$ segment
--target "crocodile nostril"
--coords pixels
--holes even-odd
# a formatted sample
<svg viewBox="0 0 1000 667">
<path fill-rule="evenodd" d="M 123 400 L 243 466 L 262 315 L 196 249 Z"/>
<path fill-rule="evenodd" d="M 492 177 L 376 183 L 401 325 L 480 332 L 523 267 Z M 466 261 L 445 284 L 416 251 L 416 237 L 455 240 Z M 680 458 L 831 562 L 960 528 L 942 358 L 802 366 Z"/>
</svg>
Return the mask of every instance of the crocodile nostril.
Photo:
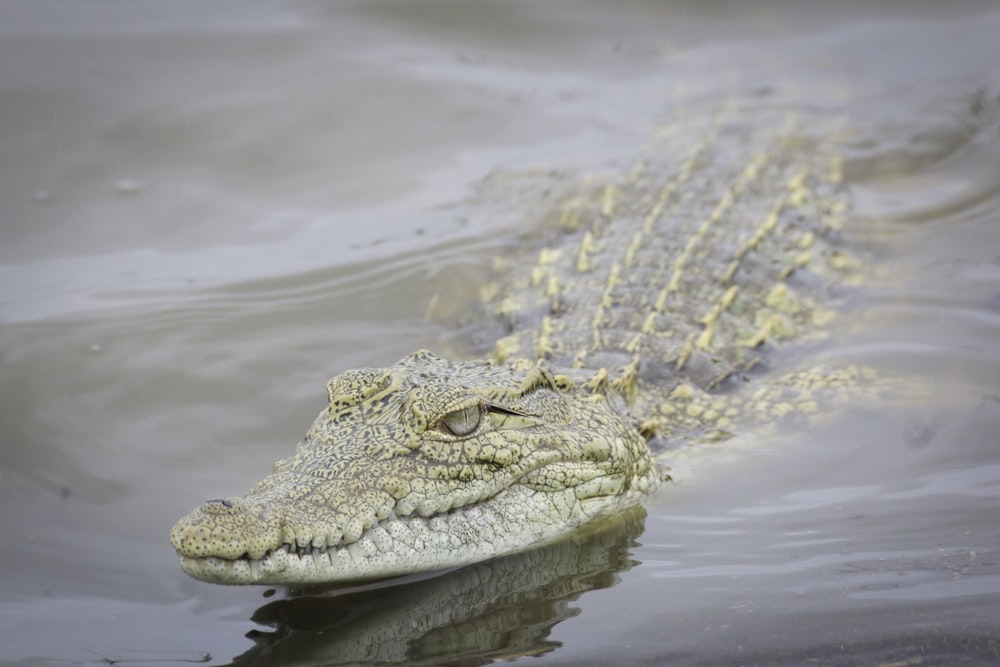
<svg viewBox="0 0 1000 667">
<path fill-rule="evenodd" d="M 212 499 L 205 501 L 205 505 L 219 504 L 223 507 L 229 509 L 233 507 L 233 504 L 230 500 L 218 498 L 220 499 Z"/>
</svg>

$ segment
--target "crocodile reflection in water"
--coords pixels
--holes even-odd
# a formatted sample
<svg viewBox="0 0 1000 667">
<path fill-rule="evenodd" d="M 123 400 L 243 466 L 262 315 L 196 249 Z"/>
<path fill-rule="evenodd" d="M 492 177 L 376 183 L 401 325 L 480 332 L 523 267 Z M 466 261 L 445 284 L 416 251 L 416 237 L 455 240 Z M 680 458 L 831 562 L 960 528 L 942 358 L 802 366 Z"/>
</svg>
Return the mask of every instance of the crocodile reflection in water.
<svg viewBox="0 0 1000 667">
<path fill-rule="evenodd" d="M 637 506 L 618 515 L 601 520 L 593 529 L 539 549 L 492 560 L 419 581 L 341 594 L 310 593 L 265 604 L 252 616 L 254 621 L 274 630 L 250 633 L 256 646 L 234 660 L 232 665 L 416 665 L 447 664 L 459 659 L 463 665 L 485 664 L 501 659 L 546 653 L 560 644 L 547 638 L 554 625 L 578 613 L 569 603 L 585 592 L 613 586 L 618 574 L 630 568 L 629 548 L 642 529 L 644 512 Z"/>
<path fill-rule="evenodd" d="M 491 360 L 452 363 L 420 351 L 390 367 L 348 370 L 329 382 L 329 401 L 294 454 L 242 497 L 209 501 L 178 522 L 170 535 L 185 571 L 198 579 L 227 584 L 305 584 L 382 578 L 467 564 L 552 542 L 584 523 L 639 503 L 665 475 L 646 443 L 654 438 L 672 445 L 725 438 L 737 430 L 818 412 L 835 388 L 858 379 L 859 369 L 762 372 L 778 348 L 822 337 L 835 311 L 837 294 L 860 277 L 840 232 L 847 208 L 837 147 L 841 120 L 774 99 L 733 98 L 722 111 L 678 110 L 647 154 L 600 184 L 587 186 L 566 202 L 543 247 L 508 262 L 501 278 L 482 290 L 497 328 Z"/>
</svg>

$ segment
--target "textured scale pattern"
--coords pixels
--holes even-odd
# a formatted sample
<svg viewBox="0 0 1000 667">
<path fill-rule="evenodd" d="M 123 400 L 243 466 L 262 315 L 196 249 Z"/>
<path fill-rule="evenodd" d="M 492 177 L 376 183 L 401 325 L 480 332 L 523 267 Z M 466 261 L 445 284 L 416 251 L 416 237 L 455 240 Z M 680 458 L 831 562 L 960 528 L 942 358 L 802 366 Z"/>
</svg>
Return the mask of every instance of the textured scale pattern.
<svg viewBox="0 0 1000 667">
<path fill-rule="evenodd" d="M 785 405 L 782 393 L 773 388 L 760 395 L 752 411 L 739 406 L 745 399 L 724 390 L 767 359 L 766 354 L 786 342 L 820 337 L 834 316 L 834 292 L 859 281 L 857 263 L 837 240 L 848 207 L 842 188 L 841 159 L 830 141 L 841 128 L 836 119 L 802 118 L 788 111 L 751 107 L 729 108 L 696 126 L 664 129 L 651 154 L 623 172 L 622 179 L 590 186 L 566 203 L 557 230 L 535 256 L 533 269 L 512 271 L 483 290 L 507 333 L 497 341 L 492 355 L 498 362 L 521 355 L 547 359 L 557 367 L 598 371 L 606 369 L 612 385 L 628 399 L 632 415 L 672 434 L 700 435 L 707 429 L 730 427 L 738 416 L 746 419 L 749 412 L 768 419 L 764 405 Z M 796 397 L 806 410 L 815 409 L 809 395 Z M 846 380 L 840 371 L 830 374 L 828 385 Z"/>
</svg>

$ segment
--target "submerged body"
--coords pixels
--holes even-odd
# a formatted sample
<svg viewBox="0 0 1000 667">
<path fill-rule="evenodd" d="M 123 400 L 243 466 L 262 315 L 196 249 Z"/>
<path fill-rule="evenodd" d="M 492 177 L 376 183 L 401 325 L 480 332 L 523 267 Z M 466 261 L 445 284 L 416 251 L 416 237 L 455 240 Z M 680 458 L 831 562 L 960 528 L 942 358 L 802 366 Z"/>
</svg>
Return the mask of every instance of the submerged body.
<svg viewBox="0 0 1000 667">
<path fill-rule="evenodd" d="M 832 317 L 836 287 L 854 281 L 853 263 L 836 241 L 846 210 L 835 140 L 840 126 L 835 119 L 752 97 L 723 107 L 676 114 L 647 155 L 601 183 L 584 185 L 567 200 L 545 244 L 530 257 L 508 260 L 503 278 L 483 289 L 498 331 L 490 360 L 452 363 L 419 351 L 389 368 L 349 370 L 330 381 L 328 402 L 294 455 L 275 464 L 273 473 L 240 498 L 209 501 L 178 522 L 170 536 L 187 574 L 216 583 L 305 584 L 372 579 L 457 566 L 547 543 L 594 519 L 640 502 L 662 477 L 648 445 L 651 438 L 670 443 L 724 438 L 741 425 L 771 421 L 818 409 L 807 386 L 838 381 L 840 375 L 808 372 L 782 376 L 760 373 L 769 352 L 782 343 L 815 337 Z"/>
</svg>

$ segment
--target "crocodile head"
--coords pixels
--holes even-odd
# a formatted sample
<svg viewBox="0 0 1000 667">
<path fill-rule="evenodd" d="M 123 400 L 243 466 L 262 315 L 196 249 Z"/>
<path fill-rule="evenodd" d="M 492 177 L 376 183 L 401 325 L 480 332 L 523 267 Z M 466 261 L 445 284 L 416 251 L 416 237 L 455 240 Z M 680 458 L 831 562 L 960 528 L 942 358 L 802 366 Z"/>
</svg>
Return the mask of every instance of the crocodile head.
<svg viewBox="0 0 1000 667">
<path fill-rule="evenodd" d="M 501 554 L 523 550 L 556 539 L 571 528 L 635 503 L 658 477 L 642 436 L 602 393 L 578 388 L 564 376 L 553 376 L 543 364 L 524 361 L 501 365 L 486 362 L 450 363 L 421 350 L 388 368 L 350 370 L 329 381 L 329 406 L 322 411 L 293 456 L 275 464 L 273 472 L 242 497 L 208 501 L 175 524 L 170 536 L 185 572 L 204 581 L 231 584 L 304 584 L 373 579 L 463 565 Z"/>
</svg>

